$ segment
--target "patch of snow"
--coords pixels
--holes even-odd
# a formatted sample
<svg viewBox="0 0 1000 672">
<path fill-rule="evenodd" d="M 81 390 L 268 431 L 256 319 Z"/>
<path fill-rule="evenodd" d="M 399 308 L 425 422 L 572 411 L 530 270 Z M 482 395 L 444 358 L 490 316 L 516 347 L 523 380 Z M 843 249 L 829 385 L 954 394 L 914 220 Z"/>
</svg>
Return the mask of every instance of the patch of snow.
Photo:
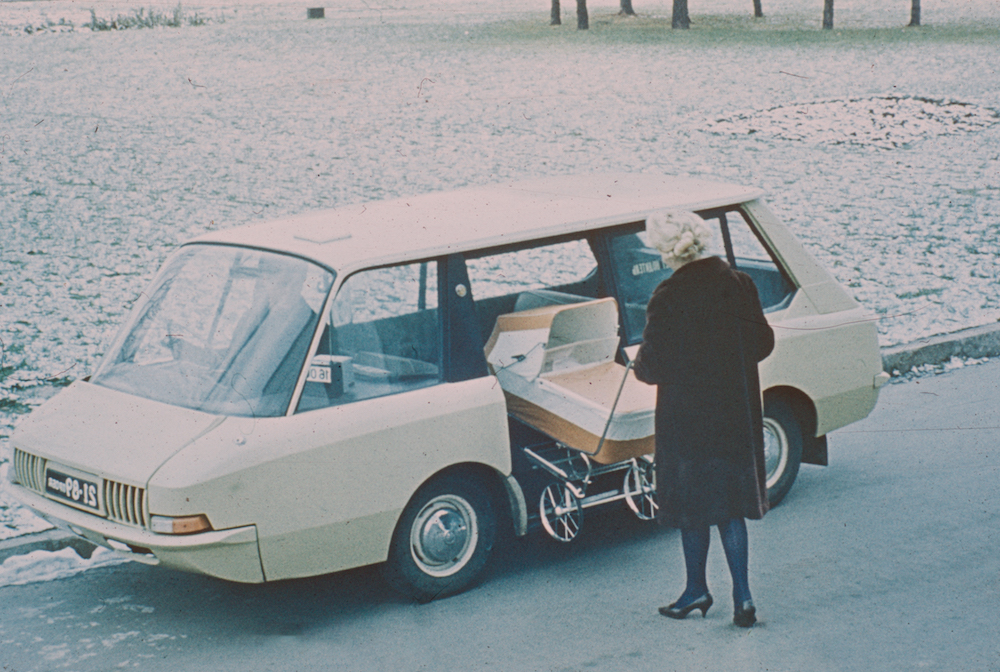
<svg viewBox="0 0 1000 672">
<path fill-rule="evenodd" d="M 37 550 L 21 556 L 13 556 L 6 559 L 0 567 L 0 587 L 14 585 L 22 585 L 35 582 L 67 578 L 92 568 L 111 566 L 129 562 L 129 560 L 107 549 L 97 548 L 90 559 L 81 558 L 72 548 L 65 548 L 58 551 Z"/>
</svg>

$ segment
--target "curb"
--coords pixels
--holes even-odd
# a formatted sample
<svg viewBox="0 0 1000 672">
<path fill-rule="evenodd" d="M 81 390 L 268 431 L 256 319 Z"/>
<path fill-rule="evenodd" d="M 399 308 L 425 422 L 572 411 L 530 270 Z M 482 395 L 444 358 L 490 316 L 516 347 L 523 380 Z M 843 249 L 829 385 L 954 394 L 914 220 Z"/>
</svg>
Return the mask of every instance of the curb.
<svg viewBox="0 0 1000 672">
<path fill-rule="evenodd" d="M 937 365 L 948 361 L 953 357 L 976 358 L 1000 356 L 1000 323 L 996 323 L 926 338 L 912 343 L 882 348 L 883 369 L 891 374 L 903 374 L 926 364 Z"/>
<path fill-rule="evenodd" d="M 24 555 L 36 550 L 57 551 L 66 548 L 73 548 L 82 558 L 89 559 L 97 547 L 84 539 L 61 529 L 56 528 L 40 532 L 19 536 L 0 541 L 0 565 L 9 558 L 15 556 Z"/>
<path fill-rule="evenodd" d="M 936 365 L 949 361 L 953 357 L 978 358 L 1000 356 L 1000 323 L 971 328 L 920 340 L 915 342 L 882 349 L 883 370 L 898 375 L 927 364 Z M 29 534 L 0 541 L 0 563 L 13 556 L 26 554 L 35 550 L 57 551 L 68 547 L 73 548 L 82 558 L 89 558 L 97 547 L 82 538 L 57 528 L 39 533 Z"/>
</svg>

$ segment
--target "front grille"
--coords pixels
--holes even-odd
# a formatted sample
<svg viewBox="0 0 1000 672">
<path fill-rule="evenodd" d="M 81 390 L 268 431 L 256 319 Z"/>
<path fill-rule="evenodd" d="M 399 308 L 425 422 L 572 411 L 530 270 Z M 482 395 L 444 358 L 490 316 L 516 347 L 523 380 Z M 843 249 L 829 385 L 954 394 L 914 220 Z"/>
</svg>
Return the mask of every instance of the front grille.
<svg viewBox="0 0 1000 672">
<path fill-rule="evenodd" d="M 44 495 L 44 479 L 46 460 L 16 448 L 14 448 L 14 466 L 16 482 L 27 488 Z"/>
<path fill-rule="evenodd" d="M 104 499 L 106 512 L 109 519 L 128 524 L 146 527 L 145 498 L 145 489 L 108 480 L 104 480 Z"/>
<path fill-rule="evenodd" d="M 146 508 L 146 494 L 143 488 L 124 484 L 109 480 L 104 480 L 103 491 L 104 506 L 108 519 L 131 525 L 146 527 L 147 523 Z M 45 471 L 47 463 L 45 459 L 15 448 L 14 453 L 14 471 L 16 483 L 45 496 Z"/>
</svg>

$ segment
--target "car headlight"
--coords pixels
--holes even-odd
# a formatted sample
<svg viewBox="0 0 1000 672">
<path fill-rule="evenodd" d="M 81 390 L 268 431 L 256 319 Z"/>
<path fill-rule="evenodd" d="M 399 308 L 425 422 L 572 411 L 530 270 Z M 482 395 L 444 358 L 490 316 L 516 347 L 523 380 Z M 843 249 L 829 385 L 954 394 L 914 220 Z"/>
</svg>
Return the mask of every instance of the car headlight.
<svg viewBox="0 0 1000 672">
<path fill-rule="evenodd" d="M 151 515 L 150 520 L 150 530 L 155 533 L 180 535 L 193 534 L 208 531 L 213 529 L 206 515 L 198 514 L 199 515 L 175 517 Z"/>
</svg>

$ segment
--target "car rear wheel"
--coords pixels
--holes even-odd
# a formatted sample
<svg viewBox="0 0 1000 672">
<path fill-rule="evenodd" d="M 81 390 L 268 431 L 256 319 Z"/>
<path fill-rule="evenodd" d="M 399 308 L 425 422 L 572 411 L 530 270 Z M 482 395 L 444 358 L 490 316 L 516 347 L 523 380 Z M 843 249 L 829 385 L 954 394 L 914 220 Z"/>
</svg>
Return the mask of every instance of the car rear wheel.
<svg viewBox="0 0 1000 672">
<path fill-rule="evenodd" d="M 385 577 L 394 588 L 422 602 L 426 602 L 462 591 L 474 583 L 480 576 L 492 552 L 497 532 L 495 512 L 488 488 L 480 479 L 449 475 L 432 481 L 421 488 L 406 507 L 396 527 L 384 571 Z"/>
<path fill-rule="evenodd" d="M 767 492 L 770 505 L 774 506 L 781 502 L 791 488 L 797 476 L 802 457 L 803 435 L 802 424 L 790 403 L 780 398 L 765 399 L 764 410 L 764 450 Z"/>
</svg>

